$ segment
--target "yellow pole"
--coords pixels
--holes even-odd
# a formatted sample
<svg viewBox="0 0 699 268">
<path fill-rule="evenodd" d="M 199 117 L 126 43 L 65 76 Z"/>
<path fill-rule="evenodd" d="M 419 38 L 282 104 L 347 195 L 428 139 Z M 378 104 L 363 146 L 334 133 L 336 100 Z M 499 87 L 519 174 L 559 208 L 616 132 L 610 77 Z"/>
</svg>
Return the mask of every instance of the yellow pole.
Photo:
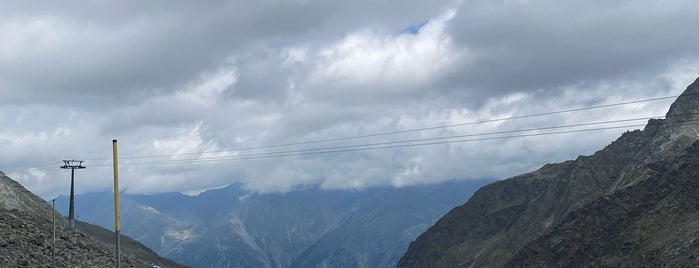
<svg viewBox="0 0 699 268">
<path fill-rule="evenodd" d="M 114 195 L 115 217 L 115 226 L 116 254 L 116 258 L 117 268 L 121 267 L 120 248 L 120 225 L 119 198 L 118 175 L 118 165 L 117 142 L 116 138 L 113 142 L 113 155 L 114 177 Z"/>
<path fill-rule="evenodd" d="M 53 199 L 52 204 L 52 213 L 53 233 L 52 252 L 52 267 L 55 268 L 56 266 L 55 256 L 56 240 L 56 233 L 55 214 L 56 210 L 55 209 L 55 199 Z"/>
<path fill-rule="evenodd" d="M 56 232 L 55 215 L 55 211 L 56 213 L 55 206 L 55 199 L 53 199 L 52 204 L 52 214 L 53 232 L 53 245 L 55 248 L 56 236 Z"/>
</svg>

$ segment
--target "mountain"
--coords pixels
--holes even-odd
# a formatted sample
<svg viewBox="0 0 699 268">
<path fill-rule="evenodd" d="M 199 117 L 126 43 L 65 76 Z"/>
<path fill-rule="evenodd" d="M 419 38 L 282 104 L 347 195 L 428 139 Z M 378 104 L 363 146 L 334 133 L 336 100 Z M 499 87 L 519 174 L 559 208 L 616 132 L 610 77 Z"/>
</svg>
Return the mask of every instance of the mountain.
<svg viewBox="0 0 699 268">
<path fill-rule="evenodd" d="M 407 245 L 439 217 L 445 213 L 451 204 L 457 204 L 474 192 L 476 188 L 465 188 L 468 192 L 464 195 L 464 186 L 457 183 L 449 183 L 438 186 L 420 187 L 411 187 L 403 189 L 382 189 L 371 191 L 357 199 L 352 208 L 339 222 L 339 226 L 328 232 L 292 262 L 291 267 L 394 267 L 402 254 L 407 249 Z"/>
<path fill-rule="evenodd" d="M 455 181 L 428 186 L 393 188 L 389 187 L 367 189 L 361 191 L 325 190 L 314 188 L 283 193 L 256 194 L 245 190 L 238 184 L 204 192 L 197 196 L 188 196 L 177 193 L 169 193 L 150 195 L 121 195 L 122 232 L 131 236 L 168 258 L 200 267 L 394 267 L 410 242 L 451 208 L 461 203 L 477 189 L 490 181 Z M 111 193 L 89 193 L 76 196 L 76 215 L 82 220 L 105 226 L 113 225 L 110 210 L 103 208 L 111 206 Z M 68 198 L 59 196 L 57 203 L 60 209 L 68 208 Z"/>
<path fill-rule="evenodd" d="M 662 184 L 677 191 L 696 178 L 688 174 L 686 178 L 680 178 L 679 172 L 689 172 L 674 166 L 678 158 L 693 162 L 693 145 L 699 137 L 699 78 L 674 102 L 664 120 L 650 120 L 644 129 L 628 132 L 603 149 L 590 156 L 581 156 L 574 160 L 547 165 L 536 171 L 487 185 L 477 191 L 464 205 L 454 208 L 414 241 L 399 262 L 397 267 L 449 267 L 514 266 L 562 266 L 585 264 L 606 266 L 613 263 L 627 265 L 619 260 L 636 258 L 636 263 L 643 263 L 644 258 L 657 258 L 651 262 L 666 265 L 675 262 L 663 258 L 669 254 L 650 250 L 665 247 L 683 249 L 687 248 L 672 244 L 696 238 L 695 232 L 684 232 L 692 221 L 699 221 L 697 206 L 685 207 L 683 195 L 691 192 L 677 192 L 668 197 L 661 188 L 652 187 Z M 658 212 L 652 209 L 680 207 L 689 210 L 679 214 L 673 211 Z M 630 254 L 612 261 L 614 255 Z M 655 238 L 655 234 L 668 235 L 663 239 Z M 666 215 L 676 222 L 669 221 L 658 215 Z M 685 169 L 696 163 L 686 162 Z M 635 239 L 630 238 L 630 234 L 639 234 Z M 653 238 L 653 242 L 638 239 Z M 608 224 L 616 220 L 623 223 Z M 695 257 L 687 256 L 687 262 Z"/>
<path fill-rule="evenodd" d="M 50 266 L 52 262 L 52 250 L 53 236 L 52 209 L 50 205 L 1 172 L 0 173 L 0 267 L 29 267 Z M 114 245 L 102 241 L 113 241 L 114 233 L 108 230 L 77 221 L 77 231 L 67 230 L 67 220 L 57 213 L 56 218 L 56 266 L 61 267 L 100 267 L 115 266 Z M 122 239 L 123 260 L 121 264 L 125 267 L 152 267 L 152 264 L 158 264 L 162 267 L 186 267 L 161 257 L 143 245 L 125 236 Z"/>
<path fill-rule="evenodd" d="M 7 210 L 24 211 L 34 215 L 36 217 L 48 220 L 51 219 L 52 207 L 42 199 L 33 194 L 17 182 L 8 177 L 2 172 L 0 170 L 0 208 Z"/>
<path fill-rule="evenodd" d="M 656 162 L 648 166 L 652 171 L 651 177 L 634 185 L 619 190 L 603 198 L 594 201 L 580 209 L 569 214 L 549 233 L 534 240 L 521 249 L 508 265 L 512 267 L 529 267 L 572 266 L 583 262 L 593 267 L 603 266 L 608 267 L 699 267 L 699 198 L 699 142 L 695 142 L 691 147 L 678 157 L 669 160 Z"/>
</svg>

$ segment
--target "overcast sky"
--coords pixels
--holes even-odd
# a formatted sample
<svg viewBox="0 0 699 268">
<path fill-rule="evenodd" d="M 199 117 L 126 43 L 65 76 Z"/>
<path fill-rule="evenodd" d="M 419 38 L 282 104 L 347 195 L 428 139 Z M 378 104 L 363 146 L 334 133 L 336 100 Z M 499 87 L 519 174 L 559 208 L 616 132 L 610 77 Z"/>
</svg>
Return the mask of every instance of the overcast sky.
<svg viewBox="0 0 699 268">
<path fill-rule="evenodd" d="M 523 129 L 663 115 L 672 99 L 522 119 L 311 144 L 238 151 L 221 150 L 334 139 L 455 124 L 677 95 L 699 75 L 699 2 L 694 0 L 632 1 L 615 0 L 569 1 L 485 0 L 461 1 L 421 0 L 392 1 L 372 0 L 340 1 L 291 0 L 233 1 L 167 1 L 0 1 L 0 169 L 46 199 L 69 192 L 70 171 L 58 169 L 60 159 L 85 159 L 88 169 L 76 171 L 76 192 L 108 191 L 112 188 L 111 139 L 118 139 L 121 161 L 120 184 L 127 193 L 177 191 L 189 194 L 238 182 L 257 192 L 281 192 L 308 187 L 331 189 L 363 189 L 368 187 L 417 185 L 456 179 L 502 179 L 596 151 L 633 127 L 611 130 L 351 152 L 193 163 L 172 164 L 169 160 L 220 157 Z M 156 159 L 127 157 L 165 155 Z"/>
</svg>

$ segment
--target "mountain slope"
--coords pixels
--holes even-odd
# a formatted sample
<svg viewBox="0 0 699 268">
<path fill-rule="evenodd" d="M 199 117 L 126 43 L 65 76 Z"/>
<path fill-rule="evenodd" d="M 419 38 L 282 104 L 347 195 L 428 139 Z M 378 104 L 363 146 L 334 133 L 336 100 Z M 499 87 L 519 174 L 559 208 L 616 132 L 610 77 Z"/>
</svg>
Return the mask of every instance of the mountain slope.
<svg viewBox="0 0 699 268">
<path fill-rule="evenodd" d="M 1 172 L 0 173 L 0 230 L 0 252 L 3 257 L 0 261 L 0 266 L 5 267 L 28 266 L 43 266 L 51 263 L 51 247 L 53 231 L 52 216 L 53 211 L 50 205 Z M 116 266 L 113 243 L 114 237 L 113 232 L 99 227 L 76 221 L 77 231 L 71 231 L 67 229 L 67 220 L 57 213 L 56 217 L 57 227 L 56 231 L 57 237 L 57 266 L 62 267 L 95 267 Z M 123 235 L 122 240 L 122 248 L 125 267 L 148 267 L 154 263 L 158 264 L 162 267 L 186 267 L 169 260 L 162 258 L 143 245 Z"/>
<path fill-rule="evenodd" d="M 122 235 L 120 240 L 121 250 L 123 255 L 150 264 L 156 264 L 161 267 L 170 267 L 174 268 L 183 267 L 190 267 L 175 262 L 160 256 L 152 250 L 141 243 L 127 236 Z M 114 232 L 103 228 L 99 226 L 80 221 L 76 221 L 76 228 L 82 232 L 102 243 L 112 250 L 114 249 L 115 245 L 114 236 Z"/>
<path fill-rule="evenodd" d="M 25 210 L 0 208 L 0 267 L 50 267 L 52 262 L 52 222 Z M 71 232 L 62 227 L 57 229 L 56 246 L 56 267 L 114 267 L 116 263 L 113 249 L 80 232 Z M 150 267 L 148 263 L 130 258 L 123 258 L 122 263 L 123 267 Z"/>
<path fill-rule="evenodd" d="M 29 191 L 20 184 L 6 176 L 3 172 L 0 171 L 0 207 L 9 210 L 16 210 L 27 211 L 43 219 L 50 219 L 52 214 L 52 209 L 50 205 L 40 198 Z"/>
<path fill-rule="evenodd" d="M 627 266 L 632 267 L 650 266 L 655 267 L 699 267 L 699 199 L 695 198 L 699 195 L 699 141 L 686 151 L 682 156 L 648 165 L 653 172 L 648 179 L 599 199 L 568 215 L 549 233 L 527 244 L 514 258 L 508 266 L 515 267 L 524 267 L 569 266 L 584 263 L 592 267 L 602 266 L 611 267 Z"/>
<path fill-rule="evenodd" d="M 673 158 L 698 139 L 699 80 L 697 80 L 673 103 L 665 120 L 651 120 L 643 131 L 625 132 L 619 139 L 591 156 L 580 156 L 576 160 L 547 165 L 537 171 L 490 184 L 478 190 L 467 203 L 452 210 L 411 244 L 408 250 L 399 263 L 398 267 L 452 267 L 503 266 L 527 243 L 546 233 L 559 224 L 564 217 L 590 203 L 609 194 L 645 181 L 654 172 L 646 165 L 659 160 Z"/>
</svg>

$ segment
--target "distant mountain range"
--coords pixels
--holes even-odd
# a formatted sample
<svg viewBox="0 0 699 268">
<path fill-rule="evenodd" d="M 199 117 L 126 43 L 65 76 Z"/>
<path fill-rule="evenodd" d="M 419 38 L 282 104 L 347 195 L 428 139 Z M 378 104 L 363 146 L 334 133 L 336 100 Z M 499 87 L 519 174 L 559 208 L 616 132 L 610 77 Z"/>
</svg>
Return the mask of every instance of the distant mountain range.
<svg viewBox="0 0 699 268">
<path fill-rule="evenodd" d="M 354 191 L 307 189 L 287 193 L 261 194 L 250 193 L 236 184 L 221 189 L 206 191 L 197 196 L 188 196 L 177 193 L 168 193 L 149 195 L 121 195 L 122 233 L 133 237 L 167 258 L 199 267 L 394 267 L 407 248 L 408 244 L 454 206 L 462 204 L 479 188 L 492 181 L 478 181 L 462 180 L 433 185 L 397 188 L 388 187 Z M 108 227 L 113 226 L 113 193 L 90 193 L 76 196 L 76 215 L 81 220 Z M 56 199 L 60 210 L 67 210 L 69 198 L 62 196 Z"/>
<path fill-rule="evenodd" d="M 591 156 L 581 156 L 574 160 L 547 165 L 536 171 L 487 185 L 477 191 L 467 203 L 452 210 L 411 244 L 406 254 L 401 259 L 397 267 L 681 267 L 699 267 L 699 202 L 699 111 L 699 78 L 674 102 L 664 120 L 650 120 L 644 130 L 627 132 L 611 144 Z"/>
</svg>

